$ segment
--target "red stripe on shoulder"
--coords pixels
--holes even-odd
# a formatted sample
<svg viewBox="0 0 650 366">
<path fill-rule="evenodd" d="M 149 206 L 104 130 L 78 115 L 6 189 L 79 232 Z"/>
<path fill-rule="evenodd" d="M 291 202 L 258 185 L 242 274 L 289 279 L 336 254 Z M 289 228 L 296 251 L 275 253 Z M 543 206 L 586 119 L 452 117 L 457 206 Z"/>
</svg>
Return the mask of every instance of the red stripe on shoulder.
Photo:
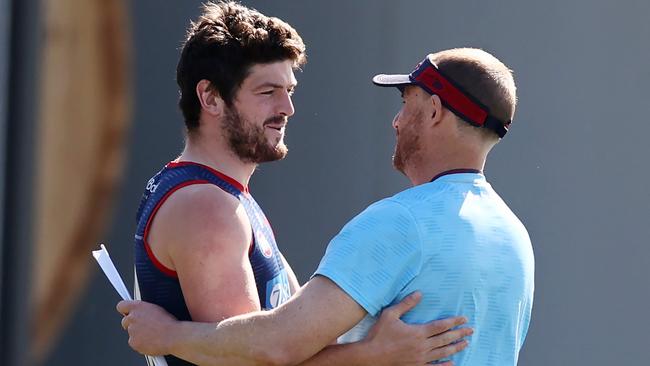
<svg viewBox="0 0 650 366">
<path fill-rule="evenodd" d="M 150 216 L 145 227 L 143 238 L 143 243 L 149 258 L 156 268 L 166 275 L 173 278 L 178 278 L 177 272 L 167 267 L 158 260 L 155 256 L 148 243 L 147 239 L 151 224 L 157 212 L 160 208 L 163 203 L 168 199 L 171 194 L 182 188 L 190 185 L 199 184 L 210 184 L 210 182 L 205 180 L 190 180 L 178 185 L 173 188 L 162 197 L 155 207 Z"/>
<path fill-rule="evenodd" d="M 157 259 L 151 249 L 146 240 L 144 240 L 144 246 L 146 250 L 148 256 L 150 260 L 157 269 L 164 274 L 170 277 L 174 278 L 178 278 L 177 274 L 174 270 L 170 269 L 160 262 Z"/>
</svg>

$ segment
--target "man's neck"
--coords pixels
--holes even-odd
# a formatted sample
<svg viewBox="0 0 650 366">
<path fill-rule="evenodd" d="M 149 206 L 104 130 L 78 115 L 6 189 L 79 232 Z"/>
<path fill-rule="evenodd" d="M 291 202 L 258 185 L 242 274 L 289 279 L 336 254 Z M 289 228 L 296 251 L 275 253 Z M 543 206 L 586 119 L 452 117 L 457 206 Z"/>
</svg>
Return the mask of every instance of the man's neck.
<svg viewBox="0 0 650 366">
<path fill-rule="evenodd" d="M 424 158 L 414 163 L 412 167 L 408 167 L 405 171 L 406 175 L 414 186 L 430 182 L 435 177 L 447 171 L 462 169 L 467 169 L 483 171 L 485 165 L 486 157 L 480 154 L 462 155 L 456 155 L 452 154 L 445 156 L 441 155 L 429 155 L 428 159 Z"/>
<path fill-rule="evenodd" d="M 211 141 L 207 137 L 199 136 L 186 137 L 185 147 L 182 153 L 177 159 L 177 161 L 190 161 L 206 165 L 236 180 L 244 186 L 248 186 L 249 180 L 256 168 L 257 164 L 253 163 L 245 163 L 231 151 L 230 147 L 222 139 L 216 138 Z"/>
</svg>

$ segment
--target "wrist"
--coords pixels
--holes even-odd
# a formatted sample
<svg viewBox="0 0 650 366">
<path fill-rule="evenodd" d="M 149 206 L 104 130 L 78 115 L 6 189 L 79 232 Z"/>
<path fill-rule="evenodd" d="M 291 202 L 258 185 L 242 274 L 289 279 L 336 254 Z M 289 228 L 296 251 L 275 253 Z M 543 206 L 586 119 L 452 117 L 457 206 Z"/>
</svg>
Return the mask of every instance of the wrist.
<svg viewBox="0 0 650 366">
<path fill-rule="evenodd" d="M 365 365 L 370 364 L 379 366 L 384 364 L 384 360 L 382 356 L 382 350 L 377 346 L 377 342 L 373 342 L 371 338 L 367 337 L 355 343 L 357 346 L 358 350 L 356 353 L 360 355 L 363 355 L 363 359 L 361 363 Z"/>
<path fill-rule="evenodd" d="M 183 346 L 181 342 L 183 338 L 182 335 L 183 331 L 187 326 L 188 322 L 175 320 L 168 323 L 165 327 L 165 335 L 163 344 L 161 346 L 165 354 L 169 354 L 178 355 L 182 353 Z"/>
</svg>

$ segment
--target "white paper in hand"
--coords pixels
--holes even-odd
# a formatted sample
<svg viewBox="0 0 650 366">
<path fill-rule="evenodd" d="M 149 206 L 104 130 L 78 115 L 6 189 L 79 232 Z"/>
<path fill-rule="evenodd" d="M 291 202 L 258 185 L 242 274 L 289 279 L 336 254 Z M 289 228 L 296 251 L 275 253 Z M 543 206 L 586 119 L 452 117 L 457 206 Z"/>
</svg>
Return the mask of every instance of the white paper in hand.
<svg viewBox="0 0 650 366">
<path fill-rule="evenodd" d="M 133 300 L 123 281 L 117 270 L 114 265 L 110 257 L 108 252 L 103 244 L 100 244 L 101 249 L 92 252 L 93 256 L 96 260 L 106 276 L 115 289 L 123 300 Z"/>
<path fill-rule="evenodd" d="M 101 249 L 99 250 L 92 251 L 92 254 L 108 279 L 123 300 L 133 300 L 114 264 L 110 258 L 109 254 L 104 245 L 100 244 Z M 145 356 L 148 365 L 159 366 L 167 366 L 166 360 L 161 356 Z"/>
</svg>

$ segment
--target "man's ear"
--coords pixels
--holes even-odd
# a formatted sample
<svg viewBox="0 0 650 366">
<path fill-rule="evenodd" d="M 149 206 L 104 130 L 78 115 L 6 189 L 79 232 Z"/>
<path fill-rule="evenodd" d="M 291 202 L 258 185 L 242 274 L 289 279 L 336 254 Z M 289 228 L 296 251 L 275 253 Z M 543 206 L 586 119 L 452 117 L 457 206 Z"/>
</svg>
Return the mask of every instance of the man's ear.
<svg viewBox="0 0 650 366">
<path fill-rule="evenodd" d="M 196 91 L 197 97 L 201 105 L 202 110 L 208 114 L 214 116 L 220 116 L 223 112 L 224 104 L 225 104 L 223 100 L 215 89 L 211 87 L 210 81 L 203 79 L 197 83 L 196 87 Z"/>
<path fill-rule="evenodd" d="M 437 125 L 442 121 L 443 113 L 443 105 L 439 96 L 435 94 L 430 96 L 431 107 L 430 110 L 430 123 L 433 125 Z"/>
</svg>

